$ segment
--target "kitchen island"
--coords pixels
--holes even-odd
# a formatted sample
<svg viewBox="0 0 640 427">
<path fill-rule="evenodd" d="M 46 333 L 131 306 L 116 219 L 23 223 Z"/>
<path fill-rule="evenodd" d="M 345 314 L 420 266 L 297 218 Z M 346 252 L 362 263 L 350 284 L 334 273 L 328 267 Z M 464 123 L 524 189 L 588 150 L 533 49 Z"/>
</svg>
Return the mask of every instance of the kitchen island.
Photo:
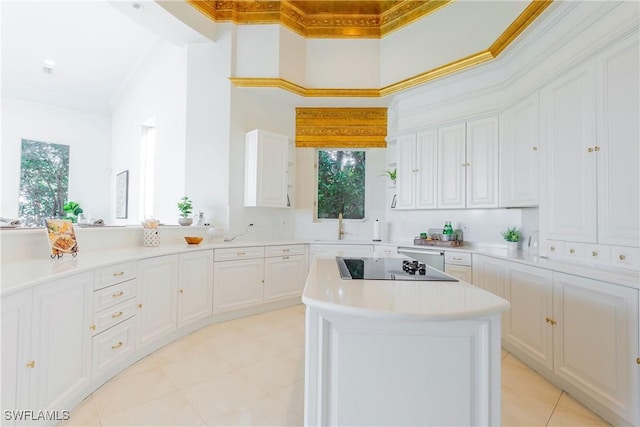
<svg viewBox="0 0 640 427">
<path fill-rule="evenodd" d="M 342 280 L 334 257 L 318 255 L 311 267 L 302 299 L 306 306 L 305 425 L 469 425 L 500 425 L 500 353 L 500 314 L 509 308 L 509 301 L 464 282 L 377 280 Z"/>
</svg>

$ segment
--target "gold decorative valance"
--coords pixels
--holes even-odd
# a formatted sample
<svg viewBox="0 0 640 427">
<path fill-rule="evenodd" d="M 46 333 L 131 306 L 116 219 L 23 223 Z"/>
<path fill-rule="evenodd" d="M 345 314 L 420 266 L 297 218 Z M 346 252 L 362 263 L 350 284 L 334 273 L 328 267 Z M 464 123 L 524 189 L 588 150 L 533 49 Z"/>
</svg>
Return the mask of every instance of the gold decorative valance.
<svg viewBox="0 0 640 427">
<path fill-rule="evenodd" d="M 296 108 L 296 147 L 351 148 L 386 147 L 387 123 L 387 108 Z"/>
</svg>

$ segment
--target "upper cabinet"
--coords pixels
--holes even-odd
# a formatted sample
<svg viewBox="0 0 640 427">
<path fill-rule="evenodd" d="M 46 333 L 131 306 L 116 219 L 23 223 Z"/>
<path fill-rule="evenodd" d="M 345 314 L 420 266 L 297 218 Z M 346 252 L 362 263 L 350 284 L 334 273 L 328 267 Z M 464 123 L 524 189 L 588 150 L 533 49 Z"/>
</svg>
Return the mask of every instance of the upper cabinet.
<svg viewBox="0 0 640 427">
<path fill-rule="evenodd" d="M 531 95 L 511 106 L 500 114 L 500 141 L 499 145 L 500 159 L 500 207 L 522 207 L 538 205 L 539 171 L 539 101 L 538 92 Z"/>
<path fill-rule="evenodd" d="M 438 129 L 438 207 L 443 209 L 454 208 L 464 208 L 466 203 L 465 196 L 465 177 L 466 157 L 465 153 L 466 139 L 466 127 L 464 123 L 454 125 Z"/>
<path fill-rule="evenodd" d="M 291 207 L 294 190 L 293 184 L 295 179 L 295 162 L 293 144 L 289 137 L 257 129 L 247 133 L 245 139 L 245 193 L 244 204 L 248 207 Z"/>
<path fill-rule="evenodd" d="M 437 130 L 430 130 L 400 137 L 397 141 L 397 200 L 396 209 L 432 209 L 437 207 L 436 195 L 437 147 Z"/>
<path fill-rule="evenodd" d="M 548 239 L 563 241 L 638 246 L 640 241 L 640 217 L 638 185 L 640 178 L 637 163 L 640 153 L 638 144 L 639 136 L 639 51 L 637 37 L 629 37 L 547 85 L 540 93 L 541 111 L 541 131 L 545 152 L 542 176 L 545 197 L 541 200 L 541 229 Z"/>
</svg>

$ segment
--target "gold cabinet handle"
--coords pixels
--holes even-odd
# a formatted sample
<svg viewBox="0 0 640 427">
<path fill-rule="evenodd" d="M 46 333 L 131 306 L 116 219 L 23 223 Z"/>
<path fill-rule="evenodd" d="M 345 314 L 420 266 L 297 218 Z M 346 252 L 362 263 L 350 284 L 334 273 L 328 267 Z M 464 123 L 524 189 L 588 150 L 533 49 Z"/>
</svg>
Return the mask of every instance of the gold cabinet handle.
<svg viewBox="0 0 640 427">
<path fill-rule="evenodd" d="M 113 273 L 113 277 L 117 277 L 125 275 L 124 274 L 124 272 L 122 271 L 117 272 Z"/>
<path fill-rule="evenodd" d="M 620 254 L 619 257 L 620 260 L 623 261 L 627 258 L 626 257 L 624 254 Z"/>
<path fill-rule="evenodd" d="M 551 246 L 550 249 L 551 251 L 555 251 L 556 250 L 555 246 Z"/>
<path fill-rule="evenodd" d="M 246 255 L 246 252 L 240 251 L 238 251 L 237 254 L 237 255 L 241 256 L 239 255 Z"/>
<path fill-rule="evenodd" d="M 96 325 L 92 325 L 90 326 L 90 330 L 91 330 L 95 331 L 96 329 Z"/>
<path fill-rule="evenodd" d="M 595 146 L 594 149 L 594 151 L 598 152 L 599 150 L 600 152 L 600 147 L 599 146 Z"/>
<path fill-rule="evenodd" d="M 139 307 L 137 308 L 142 308 L 143 304 L 142 306 L 142 303 L 141 303 L 137 305 Z"/>
<path fill-rule="evenodd" d="M 575 252 L 575 249 L 572 248 L 568 251 L 572 254 L 576 253 Z"/>
<path fill-rule="evenodd" d="M 117 312 L 112 315 L 112 319 L 113 317 L 114 319 L 122 316 L 123 314 L 122 310 Z"/>
<path fill-rule="evenodd" d="M 183 291 L 185 290 L 181 289 L 180 288 L 179 293 L 183 294 L 185 292 Z"/>
<path fill-rule="evenodd" d="M 282 251 L 286 253 L 290 252 L 290 250 L 288 249 L 283 249 Z"/>
<path fill-rule="evenodd" d="M 35 368 L 35 361 L 33 360 L 29 362 L 25 365 L 29 368 Z"/>
<path fill-rule="evenodd" d="M 555 325 L 556 323 L 556 321 L 548 317 L 545 318 L 546 323 L 550 323 L 551 325 Z"/>
<path fill-rule="evenodd" d="M 590 153 L 594 151 L 592 147 L 589 147 L 588 150 L 589 154 Z"/>
<path fill-rule="evenodd" d="M 636 360 L 636 362 L 639 366 L 640 364 L 640 358 L 639 356 Z"/>
<path fill-rule="evenodd" d="M 533 148 L 533 151 L 537 151 L 538 149 L 538 147 L 536 146 L 531 147 Z"/>
<path fill-rule="evenodd" d="M 594 251 L 593 250 L 592 255 L 593 257 L 597 257 L 598 256 L 598 252 Z"/>
<path fill-rule="evenodd" d="M 462 258 L 460 257 L 452 257 L 452 260 L 462 261 Z"/>
<path fill-rule="evenodd" d="M 112 294 L 113 299 L 114 298 L 118 298 L 124 295 L 124 292 L 123 291 L 119 291 L 119 292 Z"/>
<path fill-rule="evenodd" d="M 112 345 L 111 349 L 116 349 L 122 347 L 123 343 L 124 342 L 119 342 L 116 344 Z"/>
<path fill-rule="evenodd" d="M 282 259 L 285 260 L 290 259 L 290 257 L 288 256 L 283 256 Z"/>
</svg>

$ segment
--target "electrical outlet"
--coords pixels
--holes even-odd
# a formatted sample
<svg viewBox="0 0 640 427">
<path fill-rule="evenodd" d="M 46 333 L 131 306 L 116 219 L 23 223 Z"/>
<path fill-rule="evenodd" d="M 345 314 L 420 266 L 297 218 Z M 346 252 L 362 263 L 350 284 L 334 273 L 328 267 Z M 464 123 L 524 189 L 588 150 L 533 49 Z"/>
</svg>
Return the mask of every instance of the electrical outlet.
<svg viewBox="0 0 640 427">
<path fill-rule="evenodd" d="M 465 232 L 469 232 L 469 225 L 467 224 L 463 224 L 462 226 L 462 230 Z"/>
</svg>

